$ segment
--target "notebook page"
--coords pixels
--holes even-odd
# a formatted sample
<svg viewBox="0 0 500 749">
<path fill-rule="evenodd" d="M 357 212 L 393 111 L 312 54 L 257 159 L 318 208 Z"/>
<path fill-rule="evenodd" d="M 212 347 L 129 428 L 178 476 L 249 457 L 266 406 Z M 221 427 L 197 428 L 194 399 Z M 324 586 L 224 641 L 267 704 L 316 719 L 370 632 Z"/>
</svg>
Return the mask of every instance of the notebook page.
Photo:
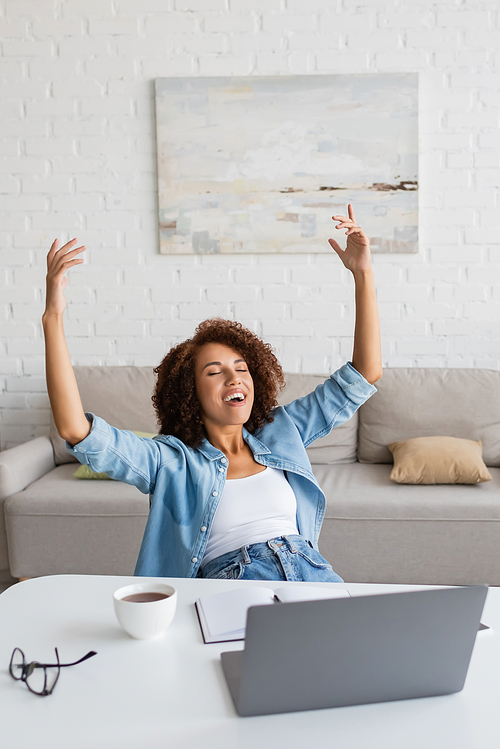
<svg viewBox="0 0 500 749">
<path fill-rule="evenodd" d="M 238 634 L 244 635 L 246 624 L 247 611 L 250 606 L 274 603 L 274 592 L 270 588 L 250 587 L 240 588 L 223 593 L 200 598 L 197 602 L 203 613 L 203 617 L 208 628 L 208 634 L 212 638 L 228 635 L 234 636 Z"/>
<path fill-rule="evenodd" d="M 289 602 L 308 601 L 324 599 L 328 599 L 346 597 L 350 597 L 349 593 L 346 589 L 340 588 L 330 588 L 316 587 L 309 585 L 288 585 L 273 590 L 280 602 L 284 603 Z"/>
</svg>

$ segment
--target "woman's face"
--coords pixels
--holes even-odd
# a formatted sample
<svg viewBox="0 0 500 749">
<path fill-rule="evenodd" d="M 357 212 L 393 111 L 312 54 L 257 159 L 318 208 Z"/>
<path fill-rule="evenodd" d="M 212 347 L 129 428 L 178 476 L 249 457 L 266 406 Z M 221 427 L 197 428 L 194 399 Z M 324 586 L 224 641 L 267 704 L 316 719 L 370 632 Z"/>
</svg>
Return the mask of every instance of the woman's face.
<svg viewBox="0 0 500 749">
<path fill-rule="evenodd" d="M 254 390 L 253 381 L 245 361 L 242 356 L 224 344 L 214 343 L 207 343 L 200 350 L 196 359 L 195 372 L 196 391 L 201 407 L 203 423 L 207 426 L 207 422 L 211 425 L 218 426 L 241 425 L 247 422 L 250 416 L 254 400 Z"/>
</svg>

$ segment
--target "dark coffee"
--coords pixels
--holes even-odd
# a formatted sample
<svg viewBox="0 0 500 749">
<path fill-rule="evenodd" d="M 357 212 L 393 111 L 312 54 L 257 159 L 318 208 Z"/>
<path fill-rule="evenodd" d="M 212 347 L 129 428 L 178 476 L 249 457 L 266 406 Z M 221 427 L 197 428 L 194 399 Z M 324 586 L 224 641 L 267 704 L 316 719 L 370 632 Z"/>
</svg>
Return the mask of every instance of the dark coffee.
<svg viewBox="0 0 500 749">
<path fill-rule="evenodd" d="M 130 595 L 120 599 L 124 601 L 135 602 L 152 602 L 162 600 L 168 598 L 169 596 L 168 594 L 156 592 L 143 592 Z"/>
</svg>

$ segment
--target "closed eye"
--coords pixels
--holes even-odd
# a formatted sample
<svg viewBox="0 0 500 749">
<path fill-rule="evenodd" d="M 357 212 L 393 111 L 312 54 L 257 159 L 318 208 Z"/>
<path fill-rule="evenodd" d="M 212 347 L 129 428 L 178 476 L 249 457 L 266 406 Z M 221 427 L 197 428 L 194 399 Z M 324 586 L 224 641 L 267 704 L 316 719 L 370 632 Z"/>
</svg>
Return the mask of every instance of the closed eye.
<svg viewBox="0 0 500 749">
<path fill-rule="evenodd" d="M 208 376 L 212 376 L 214 375 L 221 374 L 221 372 L 211 372 L 213 373 L 208 373 Z M 246 372 L 249 370 L 243 369 L 238 369 L 240 370 L 235 370 L 238 371 L 242 372 Z"/>
</svg>

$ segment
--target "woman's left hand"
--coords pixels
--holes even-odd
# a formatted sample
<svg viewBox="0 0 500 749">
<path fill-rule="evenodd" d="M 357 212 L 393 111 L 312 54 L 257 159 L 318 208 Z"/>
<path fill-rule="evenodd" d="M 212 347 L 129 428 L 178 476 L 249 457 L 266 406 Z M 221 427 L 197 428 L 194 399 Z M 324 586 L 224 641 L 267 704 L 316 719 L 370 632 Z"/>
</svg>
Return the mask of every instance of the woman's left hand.
<svg viewBox="0 0 500 749">
<path fill-rule="evenodd" d="M 361 228 L 356 225 L 356 221 L 353 209 L 350 203 L 348 207 L 349 218 L 338 215 L 332 216 L 333 220 L 342 222 L 335 227 L 338 230 L 346 227 L 347 243 L 345 251 L 333 238 L 328 240 L 330 245 L 337 253 L 345 267 L 349 269 L 353 274 L 366 272 L 371 270 L 371 259 L 370 244 L 368 239 Z"/>
</svg>

